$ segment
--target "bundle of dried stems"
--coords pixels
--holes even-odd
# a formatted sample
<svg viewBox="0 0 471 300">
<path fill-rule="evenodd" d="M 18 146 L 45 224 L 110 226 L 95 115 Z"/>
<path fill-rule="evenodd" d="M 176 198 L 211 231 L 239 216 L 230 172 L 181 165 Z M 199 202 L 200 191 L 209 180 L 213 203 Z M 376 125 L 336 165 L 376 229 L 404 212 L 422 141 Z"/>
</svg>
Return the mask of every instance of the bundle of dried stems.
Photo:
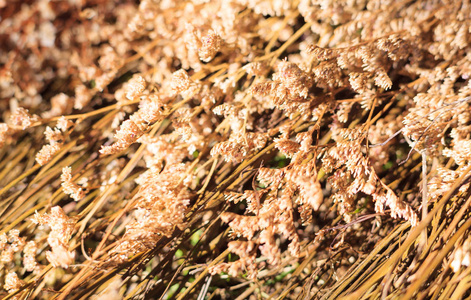
<svg viewBox="0 0 471 300">
<path fill-rule="evenodd" d="M 396 298 L 457 299 L 471 296 L 471 214 L 471 109 L 471 5 L 468 1 L 300 0 L 160 1 L 154 0 L 0 1 L 0 298 L 5 299 L 325 299 Z"/>
</svg>

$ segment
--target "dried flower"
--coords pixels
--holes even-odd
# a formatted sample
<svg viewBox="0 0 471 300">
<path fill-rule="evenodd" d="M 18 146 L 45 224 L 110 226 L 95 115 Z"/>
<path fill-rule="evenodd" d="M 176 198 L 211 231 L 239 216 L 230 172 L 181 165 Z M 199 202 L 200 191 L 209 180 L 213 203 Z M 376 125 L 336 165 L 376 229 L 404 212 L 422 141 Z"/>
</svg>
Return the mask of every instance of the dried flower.
<svg viewBox="0 0 471 300">
<path fill-rule="evenodd" d="M 211 61 L 219 50 L 221 46 L 222 42 L 221 37 L 213 31 L 209 31 L 209 33 L 201 38 L 201 46 L 199 50 L 198 48 L 198 52 L 199 56 L 202 61 L 207 62 Z"/>
<path fill-rule="evenodd" d="M 450 266 L 455 273 L 459 272 L 461 266 L 469 267 L 471 263 L 471 241 L 470 239 L 466 239 L 464 243 L 454 251 L 452 258 L 453 256 L 453 258 L 450 264 Z"/>
<path fill-rule="evenodd" d="M 133 99 L 144 91 L 146 86 L 146 82 L 142 76 L 138 75 L 137 76 L 133 76 L 126 86 L 126 98 L 130 100 L 134 100 Z"/>
<path fill-rule="evenodd" d="M 4 289 L 8 291 L 10 293 L 14 292 L 20 289 L 24 284 L 24 282 L 23 281 L 19 279 L 18 275 L 14 272 L 10 272 L 6 274 L 5 280 Z"/>
<path fill-rule="evenodd" d="M 41 115 L 45 118 L 51 118 L 53 117 L 71 113 L 74 101 L 72 98 L 67 95 L 63 93 L 59 93 L 51 98 L 51 109 L 43 114 Z"/>
<path fill-rule="evenodd" d="M 67 267 L 74 262 L 75 254 L 76 253 L 68 251 L 67 245 L 73 232 L 75 225 L 75 220 L 68 217 L 64 212 L 61 207 L 57 206 L 51 208 L 50 214 L 41 215 L 36 212 L 36 213 L 32 220 L 34 224 L 48 225 L 51 229 L 47 241 L 53 251 L 46 251 L 46 257 L 51 264 L 55 267 L 69 268 Z"/>
<path fill-rule="evenodd" d="M 85 191 L 83 191 L 81 187 L 72 181 L 71 168 L 72 167 L 64 167 L 62 170 L 61 180 L 64 193 L 69 195 L 76 201 L 78 201 L 82 199 L 86 195 Z"/>
<path fill-rule="evenodd" d="M 23 263 L 24 267 L 28 272 L 32 272 L 37 266 L 36 256 L 38 249 L 36 242 L 32 241 L 28 241 L 30 242 L 27 242 L 23 250 L 24 255 L 23 256 Z"/>
<path fill-rule="evenodd" d="M 93 95 L 85 85 L 78 85 L 75 89 L 75 97 L 74 108 L 77 109 L 81 109 L 86 106 L 91 100 Z"/>
<path fill-rule="evenodd" d="M 66 120 L 64 117 L 61 117 L 57 123 L 56 127 L 54 130 L 47 126 L 44 133 L 49 144 L 43 146 L 36 156 L 36 160 L 40 165 L 44 165 L 50 161 L 61 149 L 65 141 L 66 135 L 63 134 L 67 132 L 70 125 L 71 127 L 71 122 Z"/>
<path fill-rule="evenodd" d="M 0 148 L 1 148 L 5 145 L 7 141 L 8 133 L 10 130 L 7 124 L 3 123 L 0 123 Z"/>
<path fill-rule="evenodd" d="M 28 110 L 24 108 L 20 107 L 18 107 L 10 117 L 10 126 L 16 129 L 24 130 L 29 127 L 31 127 L 33 123 L 38 121 L 39 117 L 37 115 L 33 115 L 29 114 Z"/>
</svg>

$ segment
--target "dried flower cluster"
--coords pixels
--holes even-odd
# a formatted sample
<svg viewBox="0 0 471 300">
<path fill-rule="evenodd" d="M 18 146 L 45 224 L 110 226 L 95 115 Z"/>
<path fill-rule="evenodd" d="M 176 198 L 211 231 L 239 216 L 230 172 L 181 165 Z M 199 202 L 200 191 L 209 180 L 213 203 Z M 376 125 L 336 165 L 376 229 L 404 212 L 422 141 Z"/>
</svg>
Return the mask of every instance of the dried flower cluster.
<svg viewBox="0 0 471 300">
<path fill-rule="evenodd" d="M 61 149 L 65 142 L 65 135 L 70 125 L 68 121 L 63 117 L 57 122 L 56 128 L 52 129 L 50 127 L 46 127 L 44 134 L 49 144 L 44 145 L 41 149 L 36 155 L 36 160 L 40 165 L 44 165 L 50 161 Z"/>
<path fill-rule="evenodd" d="M 85 191 L 77 184 L 72 181 L 71 167 L 66 167 L 62 169 L 61 181 L 62 181 L 61 185 L 62 185 L 64 193 L 65 193 L 71 196 L 75 201 L 79 201 L 81 199 L 85 196 Z"/>
<path fill-rule="evenodd" d="M 127 256 L 149 249 L 153 249 L 162 236 L 170 237 L 176 228 L 183 229 L 185 224 L 185 212 L 190 203 L 191 193 L 188 188 L 188 183 L 184 175 L 185 165 L 181 164 L 167 165 L 164 170 L 149 170 L 140 176 L 138 181 L 141 186 L 140 190 L 136 196 L 139 199 L 135 205 L 134 220 L 126 226 L 126 232 L 121 243 L 113 252 L 120 253 L 122 258 L 127 258 Z"/>
<path fill-rule="evenodd" d="M 0 264 L 3 270 L 12 270 L 16 264 L 22 264 L 26 272 L 37 272 L 40 268 L 37 262 L 36 257 L 38 248 L 35 241 L 30 241 L 26 242 L 26 238 L 20 236 L 19 230 L 13 229 L 8 232 L 8 235 L 4 233 L 0 233 Z M 24 285 L 24 281 L 19 278 L 17 272 L 13 271 L 9 271 L 5 275 L 5 281 L 3 287 L 6 290 L 10 293 L 17 291 L 20 287 Z"/>
<path fill-rule="evenodd" d="M 32 220 L 35 224 L 48 225 L 51 230 L 48 236 L 47 241 L 52 251 L 46 251 L 46 257 L 52 266 L 56 267 L 60 266 L 67 269 L 69 265 L 73 263 L 75 256 L 74 252 L 68 250 L 68 244 L 75 226 L 75 221 L 66 215 L 61 207 L 56 206 L 51 208 L 50 214 L 40 215 L 37 212 Z"/>
<path fill-rule="evenodd" d="M 462 246 L 457 248 L 452 256 L 452 260 L 450 264 L 450 266 L 455 273 L 459 272 L 459 270 L 462 266 L 469 267 L 471 263 L 471 244 L 469 239 L 467 239 L 463 244 Z"/>
<path fill-rule="evenodd" d="M 468 276 L 461 267 L 469 265 L 468 212 L 471 162 L 471 57 L 470 4 L 459 1 L 270 1 L 266 0 L 194 1 L 39 1 L 0 3 L 0 231 L 1 297 L 31 297 L 37 299 L 103 299 L 107 297 L 194 298 L 314 298 L 325 293 L 327 298 L 361 298 L 368 290 L 374 298 L 447 298 L 453 291 L 439 288 L 459 281 L 448 277 L 450 266 L 457 276 Z M 420 290 L 410 291 L 423 274 L 433 274 L 438 285 L 422 285 Z M 439 257 L 447 260 L 432 272 L 419 265 Z M 446 239 L 463 242 L 460 247 L 439 249 Z M 385 277 L 382 267 L 390 263 L 392 271 Z M 469 291 L 470 286 L 458 286 L 454 291 Z M 368 259 L 368 263 L 352 264 L 357 259 Z"/>
</svg>

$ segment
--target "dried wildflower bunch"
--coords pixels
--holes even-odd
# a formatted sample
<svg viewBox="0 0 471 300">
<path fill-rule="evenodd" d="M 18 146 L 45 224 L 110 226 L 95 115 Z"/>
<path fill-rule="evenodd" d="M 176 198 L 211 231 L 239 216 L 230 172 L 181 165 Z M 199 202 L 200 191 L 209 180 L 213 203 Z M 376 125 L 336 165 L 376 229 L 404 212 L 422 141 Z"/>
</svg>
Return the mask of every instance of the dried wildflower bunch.
<svg viewBox="0 0 471 300">
<path fill-rule="evenodd" d="M 60 266 L 66 269 L 73 261 L 75 256 L 74 252 L 68 251 L 68 243 L 72 235 L 75 223 L 73 219 L 70 218 L 66 215 L 61 207 L 57 206 L 51 208 L 51 213 L 43 215 L 36 213 L 32 221 L 34 224 L 48 225 L 51 229 L 47 239 L 47 241 L 53 251 L 46 251 L 46 257 L 52 266 L 56 267 Z"/>
<path fill-rule="evenodd" d="M 58 121 L 56 126 L 53 130 L 49 127 L 46 127 L 44 134 L 49 144 L 43 146 L 36 155 L 36 160 L 40 165 L 44 165 L 50 161 L 51 161 L 55 154 L 57 154 L 61 149 L 65 142 L 65 136 L 69 127 L 71 122 L 67 120 L 62 116 Z"/>
<path fill-rule="evenodd" d="M 134 220 L 126 226 L 126 231 L 121 244 L 112 251 L 118 253 L 122 259 L 126 259 L 130 255 L 136 254 L 145 250 L 153 249 L 162 236 L 171 237 L 175 228 L 183 229 L 185 225 L 185 212 L 190 203 L 191 195 L 184 171 L 186 166 L 182 164 L 167 165 L 163 171 L 149 170 L 138 178 L 138 182 L 142 187 L 135 197 L 139 199 L 135 205 Z"/>
<path fill-rule="evenodd" d="M 468 273 L 469 259 L 469 197 L 471 162 L 470 5 L 465 2 L 413 1 L 231 1 L 39 1 L 0 3 L 0 187 L 0 299 L 80 299 L 175 298 L 180 299 L 337 298 L 460 298 L 469 297 Z"/>
</svg>

